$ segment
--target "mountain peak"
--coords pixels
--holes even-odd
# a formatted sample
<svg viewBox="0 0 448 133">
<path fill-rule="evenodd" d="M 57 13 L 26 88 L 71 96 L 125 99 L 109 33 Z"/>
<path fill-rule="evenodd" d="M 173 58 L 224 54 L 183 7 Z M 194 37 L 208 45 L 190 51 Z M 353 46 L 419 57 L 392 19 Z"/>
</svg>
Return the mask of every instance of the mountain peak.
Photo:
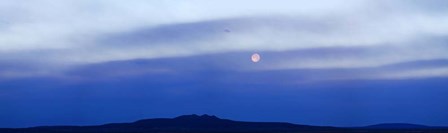
<svg viewBox="0 0 448 133">
<path fill-rule="evenodd" d="M 179 116 L 173 119 L 182 120 L 221 120 L 221 119 L 213 115 L 204 114 L 202 115 L 193 114 L 191 115 L 185 115 Z"/>
</svg>

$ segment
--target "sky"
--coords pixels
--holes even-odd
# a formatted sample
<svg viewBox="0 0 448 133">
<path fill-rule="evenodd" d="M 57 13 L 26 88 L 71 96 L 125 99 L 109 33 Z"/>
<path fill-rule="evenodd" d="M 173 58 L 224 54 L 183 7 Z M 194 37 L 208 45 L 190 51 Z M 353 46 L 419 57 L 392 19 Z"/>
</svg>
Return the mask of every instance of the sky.
<svg viewBox="0 0 448 133">
<path fill-rule="evenodd" d="M 134 0 L 130 1 L 114 0 L 31 0 L 11 1 L 1 0 L 0 5 L 0 127 L 25 127 L 47 125 L 90 125 L 114 122 L 129 122 L 146 118 L 174 117 L 186 114 L 209 114 L 224 118 L 248 121 L 277 121 L 313 125 L 340 126 L 362 126 L 387 122 L 448 126 L 448 2 L 443 0 L 288 0 L 215 0 Z M 250 56 L 256 52 L 262 57 L 259 62 L 253 63 Z"/>
</svg>

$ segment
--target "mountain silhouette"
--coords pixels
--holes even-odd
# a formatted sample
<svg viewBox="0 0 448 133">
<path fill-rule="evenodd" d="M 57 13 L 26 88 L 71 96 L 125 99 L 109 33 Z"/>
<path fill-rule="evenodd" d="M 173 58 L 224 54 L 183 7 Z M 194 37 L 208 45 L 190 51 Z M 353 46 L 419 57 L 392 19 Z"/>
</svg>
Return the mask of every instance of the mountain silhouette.
<svg viewBox="0 0 448 133">
<path fill-rule="evenodd" d="M 319 126 L 301 125 L 282 122 L 251 122 L 235 121 L 226 119 L 222 119 L 212 115 L 198 115 L 194 114 L 192 115 L 185 115 L 173 118 L 161 118 L 140 120 L 130 123 L 115 123 L 93 126 L 45 126 L 26 128 L 21 128 L 17 129 L 7 128 L 0 129 L 0 133 L 298 133 L 307 132 L 305 133 L 330 132 L 382 132 L 389 131 L 398 132 L 402 131 L 407 132 L 421 131 L 428 132 L 444 132 L 448 131 L 448 128 L 430 128 L 426 126 L 410 124 L 381 124 L 355 128 L 343 128 L 324 126 Z"/>
<path fill-rule="evenodd" d="M 364 127 L 362 128 L 379 129 L 428 129 L 433 128 L 433 127 L 422 125 L 413 124 L 403 123 L 383 123 L 385 124 L 380 124 L 372 125 Z"/>
<path fill-rule="evenodd" d="M 171 119 L 162 118 L 156 119 L 151 119 L 141 120 L 131 123 L 123 123 L 109 124 L 97 126 L 101 128 L 106 128 L 113 129 L 111 128 L 128 129 L 145 129 L 145 131 L 179 131 L 184 132 L 188 131 L 201 132 L 218 132 L 216 131 L 225 132 L 256 132 L 285 131 L 306 131 L 337 130 L 341 130 L 341 129 L 333 127 L 310 126 L 304 125 L 298 125 L 289 123 L 275 122 L 246 122 L 236 121 L 225 119 L 221 119 L 215 116 L 211 115 L 198 115 L 195 114 L 191 115 L 185 115 L 181 116 Z"/>
</svg>

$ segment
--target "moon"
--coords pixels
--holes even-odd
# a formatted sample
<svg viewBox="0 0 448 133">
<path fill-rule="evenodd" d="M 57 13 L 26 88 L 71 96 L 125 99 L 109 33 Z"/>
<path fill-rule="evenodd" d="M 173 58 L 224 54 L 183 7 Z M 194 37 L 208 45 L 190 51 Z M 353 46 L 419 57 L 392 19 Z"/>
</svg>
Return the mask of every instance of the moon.
<svg viewBox="0 0 448 133">
<path fill-rule="evenodd" d="M 251 58 L 252 62 L 256 63 L 260 61 L 261 57 L 258 53 L 253 53 L 255 54 L 252 54 Z"/>
</svg>

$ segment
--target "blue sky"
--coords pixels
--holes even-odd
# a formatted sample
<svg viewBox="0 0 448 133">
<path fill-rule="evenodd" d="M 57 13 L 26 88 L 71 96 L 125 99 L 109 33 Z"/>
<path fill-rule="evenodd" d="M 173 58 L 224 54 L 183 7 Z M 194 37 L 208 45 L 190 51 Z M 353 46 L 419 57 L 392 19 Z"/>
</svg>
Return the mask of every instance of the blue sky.
<svg viewBox="0 0 448 133">
<path fill-rule="evenodd" d="M 82 125 L 132 121 L 137 119 L 159 117 L 172 117 L 183 114 L 206 113 L 237 120 L 260 121 L 283 121 L 303 124 L 343 126 L 358 126 L 388 122 L 401 122 L 432 125 L 448 125 L 448 96 L 448 53 L 448 3 L 441 0 L 418 1 L 414 0 L 317 0 L 312 2 L 303 0 L 259 1 L 252 0 L 240 1 L 229 0 L 223 1 L 191 0 L 175 1 L 159 0 L 155 1 L 141 0 L 126 1 L 110 0 L 70 0 L 58 1 L 44 0 L 36 1 L 0 1 L 0 127 L 20 127 L 68 124 Z M 255 64 L 249 60 L 252 53 L 261 54 L 261 61 Z"/>
</svg>

